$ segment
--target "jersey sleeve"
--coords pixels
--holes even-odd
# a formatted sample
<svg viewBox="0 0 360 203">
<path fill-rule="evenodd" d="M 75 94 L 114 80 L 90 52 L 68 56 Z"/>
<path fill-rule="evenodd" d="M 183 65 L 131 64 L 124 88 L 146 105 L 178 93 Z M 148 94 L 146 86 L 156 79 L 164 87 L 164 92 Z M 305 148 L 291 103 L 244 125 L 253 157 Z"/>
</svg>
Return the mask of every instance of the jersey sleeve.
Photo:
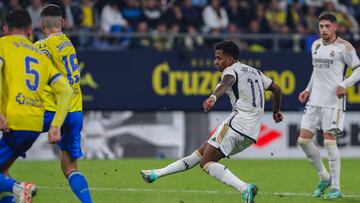
<svg viewBox="0 0 360 203">
<path fill-rule="evenodd" d="M 35 46 L 41 50 L 48 58 L 51 58 L 51 53 L 49 48 L 44 40 L 40 40 L 36 42 L 35 45 Z"/>
<path fill-rule="evenodd" d="M 221 79 L 223 79 L 225 75 L 230 75 L 234 77 L 235 78 L 237 78 L 234 68 L 232 66 L 227 68 L 223 71 L 223 73 Z"/>
<path fill-rule="evenodd" d="M 261 76 L 261 78 L 263 82 L 264 88 L 267 89 L 272 85 L 273 81 L 272 79 L 271 79 L 265 75 L 260 71 L 259 72 Z"/>
<path fill-rule="evenodd" d="M 2 72 L 3 72 L 2 70 L 5 63 L 4 58 L 3 46 L 2 45 L 0 41 L 0 108 L 1 106 L 1 96 L 3 92 L 2 89 L 2 81 L 3 77 Z"/>
<path fill-rule="evenodd" d="M 48 85 L 50 85 L 50 86 L 57 80 L 58 80 L 61 75 L 61 74 L 49 61 L 48 65 L 49 63 L 48 67 L 49 65 L 49 72 Z"/>
<path fill-rule="evenodd" d="M 2 66 L 5 62 L 4 59 L 4 53 L 3 46 L 0 40 L 0 62 Z"/>
<path fill-rule="evenodd" d="M 350 43 L 348 43 L 344 52 L 344 60 L 346 64 L 354 70 L 355 69 L 359 67 L 360 67 L 360 62 L 359 57 L 358 57 L 354 48 Z"/>
</svg>

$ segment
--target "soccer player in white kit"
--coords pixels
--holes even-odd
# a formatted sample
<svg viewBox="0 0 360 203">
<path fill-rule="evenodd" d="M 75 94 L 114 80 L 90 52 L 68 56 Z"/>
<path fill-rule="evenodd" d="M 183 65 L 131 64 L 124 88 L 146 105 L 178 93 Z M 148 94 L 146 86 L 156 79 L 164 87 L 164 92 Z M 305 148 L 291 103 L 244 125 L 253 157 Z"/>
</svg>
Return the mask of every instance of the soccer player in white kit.
<svg viewBox="0 0 360 203">
<path fill-rule="evenodd" d="M 330 190 L 324 197 L 328 199 L 333 199 L 341 197 L 340 186 L 340 155 L 337 146 L 337 134 L 342 132 L 344 123 L 344 115 L 346 99 L 345 96 L 345 89 L 355 84 L 360 78 L 360 62 L 355 50 L 350 43 L 336 35 L 337 26 L 335 15 L 330 13 L 324 13 L 319 16 L 319 29 L 321 38 L 315 41 L 312 46 L 312 56 L 313 72 L 309 83 L 306 89 L 299 94 L 299 102 L 304 103 L 307 99 L 306 109 L 302 119 L 300 135 L 297 141 L 316 170 L 320 178 L 319 184 L 313 194 L 313 197 L 319 197 L 324 194 L 326 189 L 330 186 Z M 324 146 L 327 151 L 330 173 L 328 173 L 322 162 L 319 151 L 312 140 L 317 130 L 323 130 Z M 353 73 L 349 78 L 345 79 L 346 65 L 352 69 Z"/>
<path fill-rule="evenodd" d="M 225 94 L 229 95 L 233 110 L 231 114 L 225 119 L 208 141 L 189 156 L 183 158 L 161 169 L 149 170 L 142 170 L 141 173 L 145 181 L 150 183 L 163 176 L 187 170 L 192 168 L 198 164 L 207 173 L 220 181 L 237 189 L 242 195 L 242 199 L 248 203 L 253 202 L 258 189 L 256 185 L 245 183 L 237 177 L 226 167 L 218 162 L 221 159 L 240 152 L 255 143 L 259 134 L 262 117 L 264 113 L 264 90 L 270 90 L 273 94 L 273 117 L 276 123 L 282 121 L 284 115 L 280 112 L 281 96 L 281 89 L 269 78 L 260 71 L 247 65 L 243 64 L 238 61 L 239 49 L 237 45 L 231 41 L 224 41 L 217 44 L 215 48 L 215 64 L 219 71 L 223 72 L 220 82 L 211 96 L 206 99 L 203 103 L 203 107 L 205 112 L 209 111 L 214 106 L 216 99 Z"/>
</svg>

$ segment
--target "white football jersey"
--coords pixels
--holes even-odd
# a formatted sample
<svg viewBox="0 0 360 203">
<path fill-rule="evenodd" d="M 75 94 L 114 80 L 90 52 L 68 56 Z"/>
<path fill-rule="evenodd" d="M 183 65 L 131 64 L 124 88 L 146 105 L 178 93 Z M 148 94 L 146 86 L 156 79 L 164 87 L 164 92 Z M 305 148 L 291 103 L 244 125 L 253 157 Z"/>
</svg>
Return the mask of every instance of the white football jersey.
<svg viewBox="0 0 360 203">
<path fill-rule="evenodd" d="M 227 94 L 230 98 L 231 103 L 234 111 L 239 114 L 231 120 L 230 124 L 233 129 L 240 132 L 245 135 L 255 140 L 257 139 L 259 133 L 263 114 L 264 114 L 264 106 L 265 102 L 264 95 L 264 91 L 270 87 L 272 83 L 272 80 L 266 76 L 260 71 L 245 64 L 238 62 L 225 69 L 222 75 L 222 80 L 225 75 L 231 75 L 235 77 L 235 81 L 233 85 L 227 90 Z"/>
<path fill-rule="evenodd" d="M 329 44 L 324 44 L 321 38 L 315 41 L 312 46 L 312 59 L 313 69 L 312 78 L 309 86 L 311 94 L 309 100 L 307 104 L 315 106 L 323 107 L 327 107 L 341 109 L 345 110 L 345 98 L 339 99 L 336 94 L 336 90 L 339 84 L 345 79 L 346 69 L 347 66 L 354 69 L 360 66 L 360 62 L 355 50 L 351 44 L 347 41 L 338 37 L 333 43 Z"/>
</svg>

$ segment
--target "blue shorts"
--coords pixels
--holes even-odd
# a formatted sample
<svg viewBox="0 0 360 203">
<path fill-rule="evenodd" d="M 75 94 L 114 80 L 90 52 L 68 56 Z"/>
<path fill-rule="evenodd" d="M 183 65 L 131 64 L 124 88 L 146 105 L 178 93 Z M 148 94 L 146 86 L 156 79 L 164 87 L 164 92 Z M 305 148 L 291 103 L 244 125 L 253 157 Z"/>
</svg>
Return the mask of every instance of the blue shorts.
<svg viewBox="0 0 360 203">
<path fill-rule="evenodd" d="M 57 144 L 61 151 L 67 151 L 73 159 L 77 159 L 83 156 L 83 154 L 81 148 L 81 132 L 83 125 L 83 113 L 81 112 L 69 112 L 66 117 L 62 127 L 61 130 L 62 137 L 60 142 L 58 143 Z M 44 127 L 43 131 L 46 132 L 49 130 L 52 121 L 55 114 L 54 112 L 46 111 L 44 115 Z"/>
<path fill-rule="evenodd" d="M 33 144 L 39 136 L 41 132 L 27 131 L 11 131 L 7 133 L 4 133 L 0 141 L 0 166 L 1 166 L 11 159 L 21 157 L 25 158 L 26 156 L 25 152 L 29 149 L 30 149 Z"/>
</svg>

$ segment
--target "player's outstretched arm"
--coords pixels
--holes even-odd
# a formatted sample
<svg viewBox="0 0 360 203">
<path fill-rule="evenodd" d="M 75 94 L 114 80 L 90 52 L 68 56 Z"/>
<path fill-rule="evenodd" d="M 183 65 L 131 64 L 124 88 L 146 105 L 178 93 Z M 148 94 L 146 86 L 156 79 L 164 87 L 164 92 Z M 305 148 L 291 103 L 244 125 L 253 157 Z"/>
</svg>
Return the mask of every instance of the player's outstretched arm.
<svg viewBox="0 0 360 203">
<path fill-rule="evenodd" d="M 281 112 L 280 111 L 282 95 L 282 93 L 281 89 L 277 84 L 273 83 L 272 83 L 270 87 L 266 90 L 268 90 L 272 92 L 273 104 L 273 110 L 272 108 L 273 114 L 273 118 L 276 123 L 280 122 L 283 120 L 283 116 Z"/>
<path fill-rule="evenodd" d="M 58 142 L 61 138 L 60 129 L 63 123 L 68 112 L 70 106 L 70 102 L 73 94 L 73 90 L 68 83 L 66 79 L 61 76 L 59 76 L 51 85 L 54 91 L 56 97 L 57 107 L 55 115 L 48 133 L 48 141 L 52 144 Z"/>
<path fill-rule="evenodd" d="M 228 88 L 232 86 L 235 81 L 235 77 L 231 75 L 225 75 L 222 80 L 217 86 L 212 95 L 207 98 L 203 103 L 203 107 L 205 112 L 208 112 L 214 105 L 217 99 L 218 98 L 225 94 Z"/>
</svg>

